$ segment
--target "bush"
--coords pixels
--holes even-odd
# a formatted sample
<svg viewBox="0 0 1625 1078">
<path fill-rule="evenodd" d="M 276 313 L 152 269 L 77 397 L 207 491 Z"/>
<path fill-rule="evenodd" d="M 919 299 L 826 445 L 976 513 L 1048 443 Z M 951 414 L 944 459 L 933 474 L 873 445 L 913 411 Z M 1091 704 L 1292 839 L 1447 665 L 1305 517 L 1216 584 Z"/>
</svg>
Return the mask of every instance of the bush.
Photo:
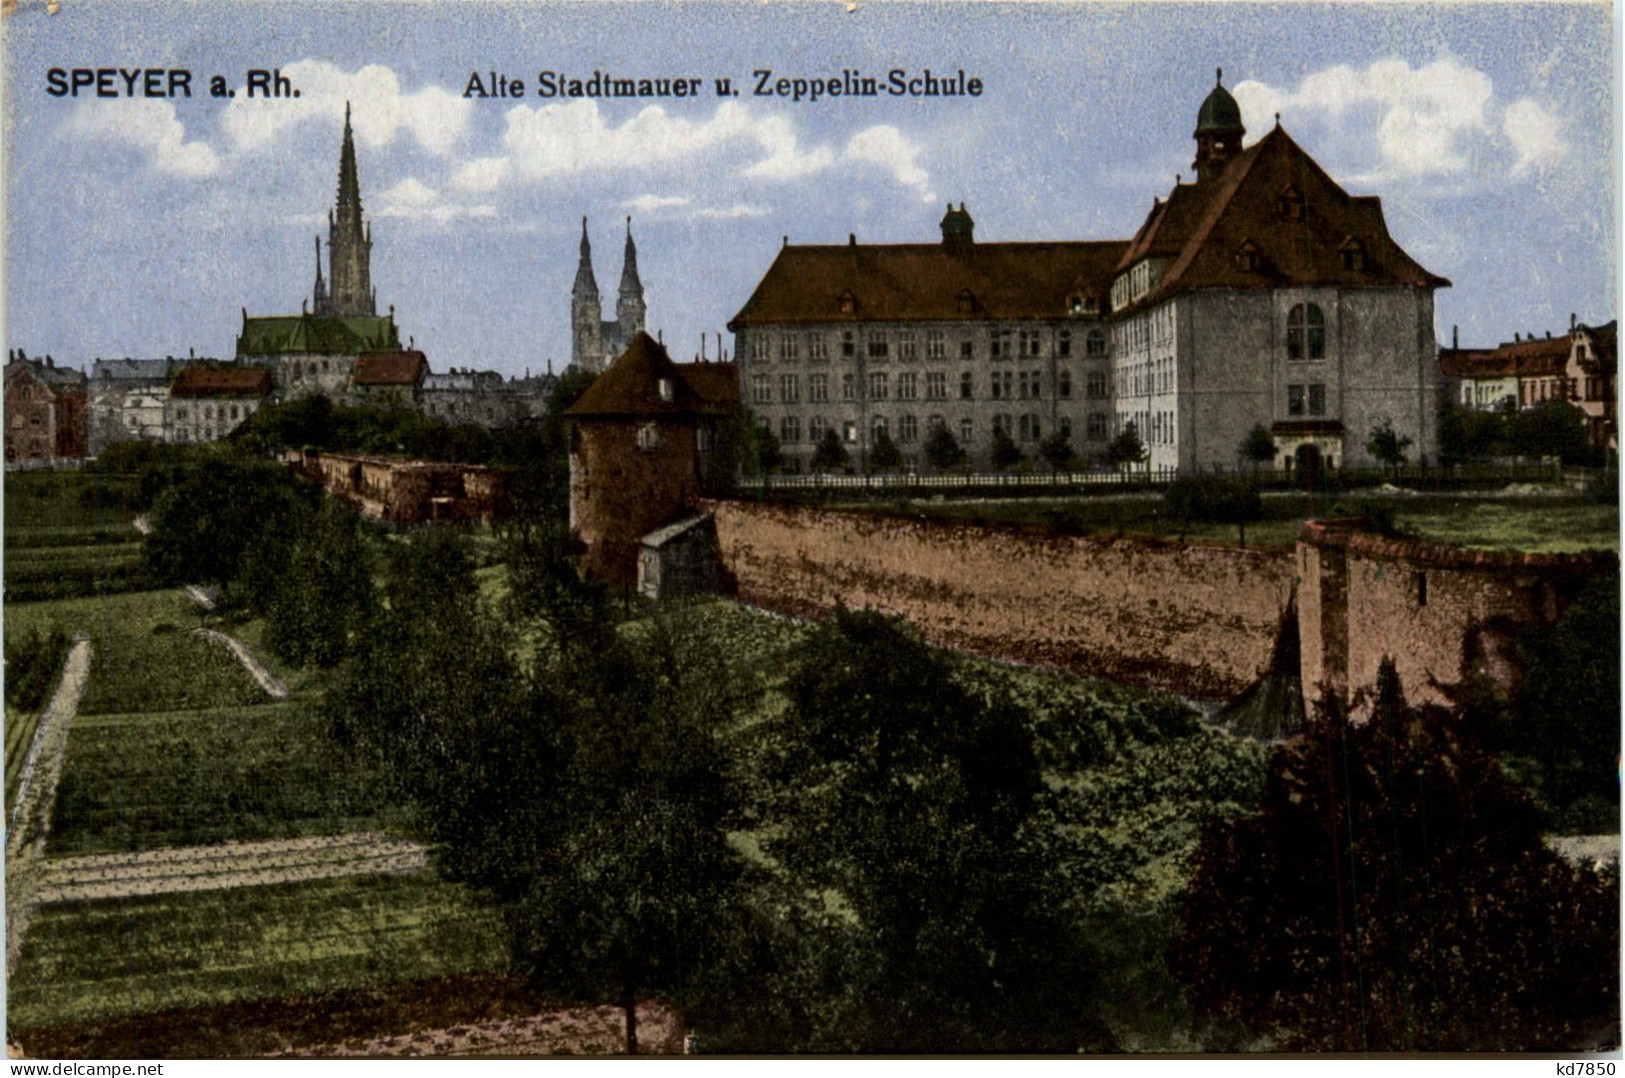
<svg viewBox="0 0 1625 1078">
<path fill-rule="evenodd" d="M 1244 481 L 1207 476 L 1177 478 L 1165 491 L 1165 501 L 1170 512 L 1179 519 L 1189 522 L 1237 524 L 1261 520 L 1264 514 L 1261 497 L 1256 487 Z"/>
<path fill-rule="evenodd" d="M 5 680 L 5 695 L 8 705 L 25 711 L 33 711 L 43 706 L 51 691 L 58 671 L 69 647 L 69 638 L 61 628 L 54 627 L 44 632 L 36 629 L 23 636 L 7 633 L 4 640 Z"/>
</svg>

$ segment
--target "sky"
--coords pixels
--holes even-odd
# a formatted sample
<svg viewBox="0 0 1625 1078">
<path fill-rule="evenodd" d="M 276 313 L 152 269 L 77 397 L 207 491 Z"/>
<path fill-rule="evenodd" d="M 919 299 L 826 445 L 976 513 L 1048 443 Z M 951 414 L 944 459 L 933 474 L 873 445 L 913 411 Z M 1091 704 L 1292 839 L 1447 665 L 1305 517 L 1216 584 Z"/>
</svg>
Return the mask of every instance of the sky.
<svg viewBox="0 0 1625 1078">
<path fill-rule="evenodd" d="M 372 283 L 433 369 L 560 370 L 569 359 L 569 305 L 582 217 L 587 216 L 605 317 L 612 317 L 628 214 L 637 240 L 649 322 L 678 360 L 692 358 L 737 313 L 784 243 L 937 242 L 945 203 L 965 201 L 980 241 L 1127 239 L 1193 160 L 1195 115 L 1221 66 L 1253 140 L 1279 121 L 1350 193 L 1381 196 L 1391 234 L 1424 267 L 1454 282 L 1438 294 L 1436 330 L 1443 344 L 1457 324 L 1464 346 L 1614 319 L 1617 290 L 1616 130 L 1610 14 L 1602 4 L 1157 4 L 653 3 L 146 3 L 25 0 L 4 25 L 4 334 L 8 346 L 88 369 L 94 357 L 232 356 L 242 315 L 297 314 L 314 281 L 313 240 L 334 200 L 344 104 L 352 103 L 364 207 L 373 225 Z M 976 98 L 826 97 L 816 101 L 757 95 L 754 70 L 807 79 L 929 70 L 981 79 Z M 192 98 L 52 96 L 49 69 L 78 67 L 183 68 L 192 72 Z M 621 77 L 700 77 L 699 96 L 650 100 L 537 97 L 540 72 L 584 78 L 601 69 Z M 246 71 L 279 68 L 299 98 L 247 99 Z M 524 98 L 466 97 L 473 72 L 523 79 Z M 216 73 L 237 97 L 209 96 Z M 718 97 L 714 80 L 727 77 L 739 95 Z"/>
</svg>

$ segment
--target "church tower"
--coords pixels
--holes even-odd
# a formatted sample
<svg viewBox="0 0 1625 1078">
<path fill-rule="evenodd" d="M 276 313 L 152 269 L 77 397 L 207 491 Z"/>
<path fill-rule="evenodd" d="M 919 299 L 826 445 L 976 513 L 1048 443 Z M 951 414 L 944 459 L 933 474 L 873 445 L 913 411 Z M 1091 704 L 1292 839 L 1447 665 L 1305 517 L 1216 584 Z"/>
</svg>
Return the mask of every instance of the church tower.
<svg viewBox="0 0 1625 1078">
<path fill-rule="evenodd" d="M 628 215 L 622 278 L 620 284 L 616 311 L 619 328 L 619 339 L 623 347 L 629 345 L 645 328 L 646 306 L 636 258 L 636 249 L 630 228 L 631 217 Z"/>
<path fill-rule="evenodd" d="M 1216 84 L 1199 109 L 1198 123 L 1193 135 L 1197 142 L 1197 154 L 1193 164 L 1199 185 L 1217 177 L 1241 150 L 1245 129 L 1242 122 L 1240 107 L 1234 98 L 1222 85 L 1222 67 L 1217 72 Z"/>
<path fill-rule="evenodd" d="M 347 102 L 344 127 L 336 206 L 329 212 L 329 282 L 324 295 L 318 270 L 318 290 L 315 300 L 315 314 L 324 317 L 376 317 L 376 298 L 370 282 L 370 224 L 364 221 L 350 117 L 350 107 Z"/>
<path fill-rule="evenodd" d="M 578 270 L 572 291 L 571 312 L 572 345 L 571 364 L 576 368 L 596 373 L 604 368 L 604 353 L 602 339 L 601 302 L 592 266 L 590 244 L 587 233 L 587 218 L 583 217 Z"/>
</svg>

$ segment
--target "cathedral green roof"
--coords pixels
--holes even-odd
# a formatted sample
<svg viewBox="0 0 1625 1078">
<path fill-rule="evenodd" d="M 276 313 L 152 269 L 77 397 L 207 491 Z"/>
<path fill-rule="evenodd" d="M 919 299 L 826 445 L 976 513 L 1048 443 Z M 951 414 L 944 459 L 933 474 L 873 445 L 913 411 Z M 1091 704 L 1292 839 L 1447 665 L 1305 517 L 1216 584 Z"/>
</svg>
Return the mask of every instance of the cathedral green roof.
<svg viewBox="0 0 1625 1078">
<path fill-rule="evenodd" d="M 296 316 L 245 317 L 236 350 L 238 357 L 289 354 L 356 355 L 368 351 L 400 351 L 401 345 L 393 317 L 318 317 L 309 313 Z"/>
</svg>

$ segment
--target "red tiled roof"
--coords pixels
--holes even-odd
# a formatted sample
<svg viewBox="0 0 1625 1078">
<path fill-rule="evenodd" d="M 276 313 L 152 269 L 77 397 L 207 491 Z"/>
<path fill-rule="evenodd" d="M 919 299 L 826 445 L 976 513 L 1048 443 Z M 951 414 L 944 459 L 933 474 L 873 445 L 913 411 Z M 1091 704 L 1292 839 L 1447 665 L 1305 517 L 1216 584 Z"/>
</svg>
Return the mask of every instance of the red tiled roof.
<svg viewBox="0 0 1625 1078">
<path fill-rule="evenodd" d="M 575 417 L 642 416 L 720 414 L 738 400 L 737 369 L 731 364 L 674 364 L 664 347 L 644 332 L 637 335 L 624 353 L 592 383 L 566 414 Z M 659 384 L 664 380 L 670 383 L 671 394 L 663 397 Z M 733 379 L 731 392 L 723 386 L 724 371 Z"/>
<path fill-rule="evenodd" d="M 1348 287 L 1371 286 L 1447 287 L 1450 281 L 1430 273 L 1409 257 L 1388 234 L 1379 198 L 1350 196 L 1278 125 L 1257 143 L 1238 154 L 1218 177 L 1201 183 L 1176 186 L 1169 199 L 1154 206 L 1118 267 L 1122 271 L 1146 256 L 1171 258 L 1157 288 L 1139 303 L 1155 302 L 1179 291 L 1197 288 L 1255 289 L 1316 286 Z M 1294 218 L 1279 212 L 1279 198 L 1288 188 L 1295 192 L 1303 211 Z M 1249 271 L 1237 263 L 1236 252 L 1248 243 L 1258 252 L 1258 267 Z M 1360 247 L 1362 265 L 1346 268 L 1342 252 L 1352 241 Z"/>
<path fill-rule="evenodd" d="M 1069 300 L 1080 280 L 1092 286 L 1085 293 L 1103 297 L 1109 293 L 1112 272 L 1127 245 L 1122 241 L 974 244 L 952 247 L 942 244 L 784 246 L 742 309 L 728 325 L 732 331 L 744 326 L 936 320 L 1061 319 L 1069 313 Z M 850 309 L 843 311 L 843 297 L 850 297 Z"/>
<path fill-rule="evenodd" d="M 428 368 L 425 356 L 421 351 L 373 351 L 360 353 L 352 375 L 352 384 L 360 386 L 416 386 L 421 382 Z"/>
<path fill-rule="evenodd" d="M 263 367 L 189 367 L 179 372 L 169 389 L 172 398 L 193 399 L 221 397 L 265 397 L 272 391 L 271 371 Z"/>
<path fill-rule="evenodd" d="M 1444 349 L 1440 350 L 1439 365 L 1441 373 L 1456 377 L 1483 379 L 1510 377 L 1553 377 L 1561 375 L 1565 370 L 1572 346 L 1570 336 L 1551 338 L 1534 338 L 1501 344 L 1494 349 Z"/>
<path fill-rule="evenodd" d="M 740 401 L 740 390 L 737 365 L 733 363 L 713 362 L 674 364 L 676 370 L 697 397 L 707 403 L 732 407 Z"/>
</svg>

